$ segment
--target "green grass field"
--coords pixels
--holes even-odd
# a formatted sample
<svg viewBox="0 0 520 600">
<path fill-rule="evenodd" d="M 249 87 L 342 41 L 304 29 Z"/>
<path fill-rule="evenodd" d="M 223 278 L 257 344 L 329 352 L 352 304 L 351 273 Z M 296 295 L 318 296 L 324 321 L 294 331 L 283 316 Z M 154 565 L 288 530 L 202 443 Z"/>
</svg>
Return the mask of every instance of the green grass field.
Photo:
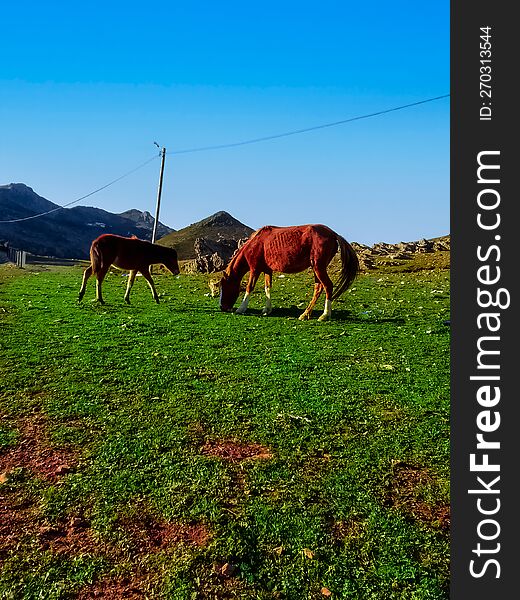
<svg viewBox="0 0 520 600">
<path fill-rule="evenodd" d="M 365 600 L 441 600 L 449 597 L 449 325 L 449 270 L 443 269 L 409 272 L 376 271 L 360 275 L 348 292 L 333 305 L 333 320 L 318 322 L 324 299 L 310 322 L 296 319 L 313 293 L 310 273 L 273 278 L 273 315 L 262 318 L 263 294 L 261 281 L 245 316 L 221 313 L 203 275 L 154 275 L 162 303 L 156 306 L 142 277 L 135 282 L 130 306 L 123 304 L 125 277 L 110 273 L 103 287 L 106 306 L 95 304 L 93 279 L 81 306 L 76 301 L 82 274 L 81 268 L 16 269 L 0 265 L 0 599 L 116 598 L 154 598 L 182 600 L 222 598 L 305 600 L 323 598 Z"/>
</svg>

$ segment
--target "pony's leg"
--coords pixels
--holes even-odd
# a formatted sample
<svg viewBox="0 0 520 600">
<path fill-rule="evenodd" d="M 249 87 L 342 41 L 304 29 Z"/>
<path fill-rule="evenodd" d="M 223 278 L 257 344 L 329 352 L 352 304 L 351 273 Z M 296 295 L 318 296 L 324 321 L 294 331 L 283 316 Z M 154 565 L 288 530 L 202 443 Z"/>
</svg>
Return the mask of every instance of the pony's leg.
<svg viewBox="0 0 520 600">
<path fill-rule="evenodd" d="M 82 285 L 79 294 L 78 298 L 78 302 L 81 302 L 86 290 L 86 285 L 88 280 L 92 274 L 93 270 L 92 265 L 91 265 L 85 269 L 83 276 Z"/>
<path fill-rule="evenodd" d="M 147 281 L 152 293 L 152 295 L 156 303 L 159 303 L 159 297 L 158 295 L 152 278 L 149 269 L 147 269 L 140 271 Z"/>
<path fill-rule="evenodd" d="M 326 267 L 320 265 L 316 265 L 315 274 L 320 283 L 322 284 L 326 294 L 325 306 L 323 314 L 317 319 L 320 321 L 324 321 L 330 319 L 331 315 L 331 306 L 332 298 L 333 284 L 326 270 Z"/>
<path fill-rule="evenodd" d="M 303 313 L 300 315 L 299 320 L 307 320 L 311 318 L 311 314 L 314 307 L 323 290 L 323 285 L 317 280 L 315 283 L 313 296 L 309 304 Z"/>
<path fill-rule="evenodd" d="M 131 303 L 130 302 L 129 298 L 131 289 L 133 286 L 134 282 L 137 272 L 136 270 L 131 270 L 129 274 L 126 291 L 125 293 L 124 300 L 129 304 Z"/>
<path fill-rule="evenodd" d="M 238 308 L 235 312 L 237 314 L 244 314 L 246 311 L 248 306 L 250 295 L 253 290 L 260 273 L 257 273 L 250 270 L 250 274 L 248 282 L 246 286 L 246 291 L 242 302 Z"/>
<path fill-rule="evenodd" d="M 272 273 L 265 273 L 265 286 L 266 304 L 261 313 L 265 316 L 269 315 L 272 311 L 271 297 Z"/>
</svg>

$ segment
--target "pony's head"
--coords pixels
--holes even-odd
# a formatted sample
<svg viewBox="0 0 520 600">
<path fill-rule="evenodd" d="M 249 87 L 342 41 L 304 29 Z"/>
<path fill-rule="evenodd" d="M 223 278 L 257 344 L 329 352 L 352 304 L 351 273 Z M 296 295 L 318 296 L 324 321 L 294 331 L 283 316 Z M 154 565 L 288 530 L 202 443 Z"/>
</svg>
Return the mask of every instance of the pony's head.
<svg viewBox="0 0 520 600">
<path fill-rule="evenodd" d="M 164 263 L 163 263 L 170 272 L 174 275 L 178 275 L 180 272 L 176 250 L 172 248 L 168 248 L 168 256 Z"/>
<path fill-rule="evenodd" d="M 220 307 L 222 311 L 227 312 L 231 311 L 240 293 L 240 280 L 236 277 L 231 276 L 225 271 L 220 281 Z"/>
</svg>

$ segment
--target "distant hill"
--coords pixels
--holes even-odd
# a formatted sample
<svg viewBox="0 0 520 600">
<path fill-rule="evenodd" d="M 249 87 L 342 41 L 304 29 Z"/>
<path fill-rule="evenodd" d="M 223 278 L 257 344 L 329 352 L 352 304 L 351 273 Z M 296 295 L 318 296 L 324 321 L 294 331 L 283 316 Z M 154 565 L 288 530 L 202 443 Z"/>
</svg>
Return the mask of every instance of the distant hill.
<svg viewBox="0 0 520 600">
<path fill-rule="evenodd" d="M 211 241 L 217 242 L 221 240 L 238 240 L 249 237 L 254 230 L 240 222 L 225 211 L 220 211 L 212 215 L 191 225 L 162 237 L 158 242 L 159 244 L 176 248 L 180 260 L 190 260 L 196 258 L 195 241 L 198 238 L 204 238 Z"/>
<path fill-rule="evenodd" d="M 80 206 L 62 209 L 56 204 L 36 194 L 32 188 L 20 183 L 13 183 L 0 186 L 0 220 L 12 220 L 21 219 L 45 212 L 54 211 L 43 216 L 14 223 L 0 223 L 0 241 L 8 241 L 10 245 L 39 255 L 83 259 L 88 258 L 90 245 L 93 239 L 104 233 L 112 233 L 125 236 L 134 235 L 142 239 L 151 240 L 154 218 L 147 212 L 143 212 L 133 209 L 121 214 L 116 214 L 96 208 Z M 159 222 L 157 237 L 175 231 Z"/>
<path fill-rule="evenodd" d="M 119 216 L 132 221 L 136 224 L 136 226 L 151 234 L 155 219 L 148 211 L 140 211 L 136 209 L 131 209 L 119 214 Z M 164 225 L 159 221 L 157 226 L 156 239 L 158 239 L 166 235 L 175 231 L 175 230 Z M 147 237 L 142 239 L 148 239 Z"/>
</svg>

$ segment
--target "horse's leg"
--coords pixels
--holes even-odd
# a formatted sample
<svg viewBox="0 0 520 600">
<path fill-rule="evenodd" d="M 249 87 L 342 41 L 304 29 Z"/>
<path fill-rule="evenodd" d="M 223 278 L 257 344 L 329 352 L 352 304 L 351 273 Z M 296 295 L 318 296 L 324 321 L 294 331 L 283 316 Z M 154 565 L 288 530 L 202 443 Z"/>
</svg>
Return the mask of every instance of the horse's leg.
<svg viewBox="0 0 520 600">
<path fill-rule="evenodd" d="M 97 273 L 96 274 L 97 279 L 96 284 L 96 297 L 98 301 L 102 304 L 104 304 L 104 301 L 102 297 L 102 283 L 107 273 L 108 269 L 109 268 L 104 268 Z"/>
<path fill-rule="evenodd" d="M 236 314 L 244 314 L 246 311 L 248 306 L 250 294 L 251 294 L 255 286 L 257 280 L 260 274 L 259 272 L 250 271 L 249 279 L 246 287 L 246 291 L 242 302 L 236 311 Z"/>
<path fill-rule="evenodd" d="M 332 298 L 333 284 L 330 278 L 327 273 L 326 266 L 319 265 L 317 264 L 315 268 L 315 274 L 320 283 L 322 284 L 326 294 L 325 306 L 323 314 L 319 318 L 318 320 L 322 321 L 330 319 L 331 315 L 331 306 Z"/>
<path fill-rule="evenodd" d="M 323 285 L 319 282 L 315 276 L 314 294 L 309 304 L 303 313 L 300 315 L 299 320 L 307 320 L 311 318 L 311 314 L 316 302 L 320 296 L 323 289 Z"/>
<path fill-rule="evenodd" d="M 265 286 L 266 304 L 261 313 L 265 316 L 269 315 L 272 311 L 271 297 L 272 273 L 265 272 Z"/>
<path fill-rule="evenodd" d="M 126 291 L 125 294 L 124 299 L 129 305 L 130 303 L 129 297 L 130 295 L 130 291 L 133 286 L 134 282 L 137 272 L 136 270 L 131 270 L 129 274 Z"/>
<path fill-rule="evenodd" d="M 156 303 L 159 303 L 159 297 L 156 290 L 153 280 L 150 273 L 150 268 L 142 270 L 141 271 L 142 275 L 144 276 L 147 281 L 152 293 L 152 295 Z"/>
<path fill-rule="evenodd" d="M 88 280 L 92 274 L 93 270 L 92 265 L 91 265 L 85 269 L 83 276 L 82 285 L 79 294 L 78 298 L 78 302 L 81 302 L 82 299 L 86 290 L 86 285 Z"/>
</svg>

